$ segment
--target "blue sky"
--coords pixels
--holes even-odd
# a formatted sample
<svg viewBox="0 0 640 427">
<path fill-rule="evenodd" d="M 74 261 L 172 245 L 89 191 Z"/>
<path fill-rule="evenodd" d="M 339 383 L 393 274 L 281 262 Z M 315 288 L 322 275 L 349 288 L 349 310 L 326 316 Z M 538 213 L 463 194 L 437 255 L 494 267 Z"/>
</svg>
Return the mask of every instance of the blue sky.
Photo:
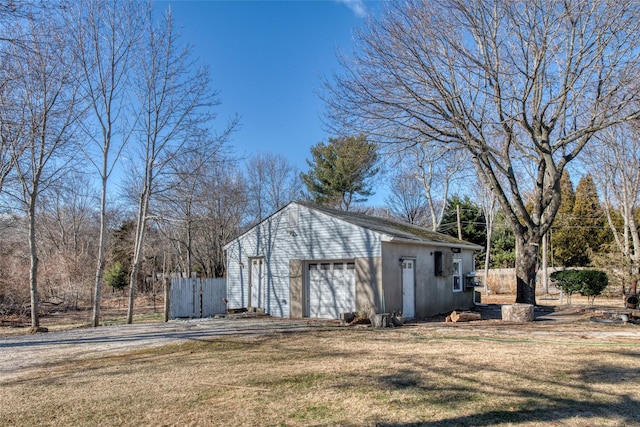
<svg viewBox="0 0 640 427">
<path fill-rule="evenodd" d="M 248 155 L 262 150 L 282 154 L 304 172 L 308 169 L 305 159 L 310 158 L 310 147 L 321 141 L 326 141 L 330 135 L 323 130 L 321 115 L 324 108 L 317 92 L 321 89 L 320 75 L 329 75 L 340 67 L 336 58 L 336 49 L 350 53 L 353 45 L 353 31 L 365 23 L 365 15 L 379 6 L 377 2 L 324 0 L 320 1 L 165 1 L 156 3 L 156 8 L 163 9 L 170 5 L 183 39 L 193 45 L 196 55 L 211 68 L 213 88 L 218 91 L 222 105 L 217 109 L 219 126 L 236 114 L 240 115 L 241 127 L 234 135 L 231 143 L 238 155 Z"/>
</svg>

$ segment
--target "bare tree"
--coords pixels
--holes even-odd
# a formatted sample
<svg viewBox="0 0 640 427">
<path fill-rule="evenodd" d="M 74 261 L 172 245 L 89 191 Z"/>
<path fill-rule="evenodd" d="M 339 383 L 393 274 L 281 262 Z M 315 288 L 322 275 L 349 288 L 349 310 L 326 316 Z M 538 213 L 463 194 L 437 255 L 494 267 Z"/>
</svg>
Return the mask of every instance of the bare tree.
<svg viewBox="0 0 640 427">
<path fill-rule="evenodd" d="M 215 277 L 223 277 L 226 269 L 226 263 L 224 245 L 236 237 L 242 232 L 248 206 L 248 193 L 244 176 L 232 162 L 225 165 L 216 163 L 209 170 L 203 182 L 201 197 L 201 206 L 204 217 L 197 234 L 198 242 L 195 253 L 196 261 L 204 270 L 209 272 Z"/>
<path fill-rule="evenodd" d="M 283 207 L 288 203 L 300 196 L 300 189 L 302 185 L 297 168 L 281 155 L 266 152 L 256 154 L 249 159 L 246 167 L 247 171 L 248 195 L 254 223 L 260 222 L 269 215 Z"/>
<path fill-rule="evenodd" d="M 11 57 L 15 59 L 13 70 L 16 74 L 11 80 L 15 83 L 13 97 L 17 123 L 13 126 L 14 137 L 25 150 L 16 158 L 14 170 L 16 178 L 15 188 L 11 190 L 11 196 L 26 214 L 28 225 L 30 264 L 29 282 L 30 286 L 32 328 L 39 328 L 39 309 L 37 278 L 38 274 L 38 257 L 36 233 L 36 213 L 39 195 L 56 181 L 61 174 L 70 170 L 69 158 L 64 153 L 72 144 L 71 138 L 78 119 L 78 90 L 73 58 L 68 49 L 68 41 L 59 16 L 55 10 L 49 10 L 45 19 L 41 11 L 34 11 L 28 18 L 12 26 L 13 34 L 21 34 L 22 43 L 12 45 Z"/>
<path fill-rule="evenodd" d="M 585 161 L 593 172 L 593 177 L 600 187 L 603 198 L 603 206 L 609 226 L 613 234 L 615 244 L 629 268 L 629 274 L 640 274 L 640 238 L 637 221 L 638 203 L 640 203 L 640 140 L 640 124 L 634 122 L 607 129 L 596 138 L 598 143 L 588 147 Z M 618 212 L 622 218 L 622 224 L 617 223 L 614 218 Z"/>
<path fill-rule="evenodd" d="M 476 198 L 479 198 L 479 204 L 483 212 L 486 223 L 486 237 L 485 258 L 483 275 L 485 292 L 486 294 L 488 291 L 488 274 L 491 258 L 492 241 L 495 219 L 498 209 L 497 200 L 496 196 L 486 184 L 479 178 L 477 185 Z"/>
<path fill-rule="evenodd" d="M 134 50 L 138 43 L 150 5 L 144 2 L 131 2 L 82 0 L 69 2 L 66 6 L 68 10 L 67 17 L 79 61 L 82 74 L 81 81 L 84 95 L 90 104 L 91 120 L 87 120 L 84 128 L 87 141 L 83 147 L 87 158 L 98 173 L 101 185 L 100 212 L 100 227 L 94 287 L 93 310 L 93 327 L 99 326 L 100 316 L 101 289 L 105 264 L 105 249 L 108 182 L 117 163 L 121 152 L 130 135 L 132 124 L 124 110 L 124 106 L 131 102 L 127 95 L 127 88 Z"/>
<path fill-rule="evenodd" d="M 173 245 L 181 266 L 181 271 L 190 277 L 193 271 L 196 234 L 200 232 L 202 222 L 206 220 L 203 198 L 208 192 L 206 186 L 212 169 L 218 168 L 222 165 L 232 165 L 235 161 L 228 153 L 225 146 L 228 136 L 228 132 L 221 135 L 212 135 L 210 129 L 202 129 L 201 134 L 195 138 L 194 143 L 184 149 L 182 155 L 172 160 L 167 166 L 169 183 L 166 190 L 157 195 L 155 212 L 160 229 Z M 233 126 L 226 130 L 231 131 Z"/>
<path fill-rule="evenodd" d="M 4 51 L 0 51 L 0 69 L 4 78 L 0 83 L 0 193 L 14 166 L 17 158 L 21 155 L 25 147 L 24 140 L 20 138 L 24 131 L 23 127 L 25 124 L 20 118 L 20 106 L 15 103 L 14 95 L 19 86 L 17 80 L 19 77 L 17 71 L 12 69 L 16 63 L 16 59 L 11 57 L 10 52 Z"/>
<path fill-rule="evenodd" d="M 427 202 L 421 182 L 417 178 L 412 170 L 401 164 L 395 168 L 395 172 L 391 175 L 389 183 L 389 193 L 385 200 L 386 204 L 393 216 L 409 223 L 424 226 L 429 220 L 426 207 Z"/>
<path fill-rule="evenodd" d="M 46 282 L 51 285 L 46 293 L 59 296 L 59 304 L 63 304 L 67 307 L 72 306 L 77 308 L 78 299 L 89 300 L 91 272 L 87 267 L 95 258 L 98 227 L 98 212 L 95 208 L 98 199 L 92 176 L 72 171 L 65 174 L 42 193 L 39 199 L 37 220 L 39 253 L 41 270 L 47 279 Z"/>
<path fill-rule="evenodd" d="M 417 175 L 422 185 L 426 198 L 432 230 L 437 231 L 441 224 L 449 194 L 450 189 L 454 184 L 456 180 L 460 179 L 465 169 L 465 153 L 461 150 L 452 149 L 432 141 L 428 141 L 412 146 L 409 150 L 414 160 Z"/>
<path fill-rule="evenodd" d="M 14 94 L 19 90 L 21 77 L 19 70 L 22 50 L 25 45 L 26 40 L 21 40 L 23 33 L 13 31 L 16 27 L 18 21 L 24 18 L 26 11 L 26 4 L 1 3 L 0 8 L 0 193 L 14 166 L 17 158 L 21 155 L 24 148 L 24 141 L 18 137 L 24 133 L 23 122 L 20 118 L 20 105 L 15 103 Z"/>
<path fill-rule="evenodd" d="M 24 19 L 28 17 L 38 10 L 42 10 L 47 8 L 47 3 L 32 1 L 22 0 L 20 1 L 6 1 L 0 3 L 0 44 L 7 44 L 22 45 L 24 48 L 23 40 L 20 39 L 24 35 L 20 32 L 16 33 L 10 30 L 17 21 Z"/>
<path fill-rule="evenodd" d="M 208 69 L 196 63 L 189 48 L 181 46 L 177 35 L 174 31 L 170 10 L 156 24 L 150 18 L 136 65 L 136 80 L 134 85 L 140 114 L 136 131 L 136 143 L 132 150 L 132 178 L 136 179 L 137 208 L 136 233 L 131 271 L 127 323 L 132 323 L 135 291 L 143 253 L 145 235 L 151 200 L 167 185 L 166 175 L 169 171 L 168 165 L 184 152 L 184 148 L 192 141 L 193 134 L 200 126 L 215 118 L 209 109 L 217 104 L 216 93 L 211 90 Z"/>
<path fill-rule="evenodd" d="M 346 72 L 335 76 L 326 96 L 329 120 L 344 132 L 365 132 L 372 140 L 397 142 L 434 140 L 455 147 L 464 147 L 495 195 L 516 236 L 517 302 L 535 304 L 536 266 L 541 239 L 550 227 L 560 204 L 559 182 L 563 170 L 602 129 L 638 117 L 637 101 L 640 96 L 638 50 L 640 46 L 640 5 L 634 1 L 519 1 L 469 2 L 461 0 L 409 0 L 389 4 L 379 19 L 372 19 L 358 37 L 357 49 L 352 59 L 342 58 Z"/>
<path fill-rule="evenodd" d="M 197 175 L 192 175 L 184 182 L 181 195 L 174 199 L 162 195 L 161 200 L 162 213 L 158 223 L 163 233 L 173 245 L 173 264 L 168 263 L 167 267 L 172 271 L 185 272 L 190 275 L 194 271 L 206 277 L 223 277 L 226 270 L 224 245 L 243 230 L 243 224 L 247 221 L 248 201 L 248 193 L 245 178 L 238 168 L 237 161 L 226 155 L 206 163 Z"/>
</svg>

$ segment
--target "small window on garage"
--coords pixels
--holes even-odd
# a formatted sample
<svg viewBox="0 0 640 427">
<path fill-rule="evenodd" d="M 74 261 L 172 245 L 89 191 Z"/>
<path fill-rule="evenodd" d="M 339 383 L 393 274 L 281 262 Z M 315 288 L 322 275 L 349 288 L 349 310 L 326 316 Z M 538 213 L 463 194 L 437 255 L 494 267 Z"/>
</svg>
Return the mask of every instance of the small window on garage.
<svg viewBox="0 0 640 427">
<path fill-rule="evenodd" d="M 355 264 L 354 262 L 350 262 L 346 264 L 347 270 L 355 270 Z"/>
<path fill-rule="evenodd" d="M 331 268 L 331 263 L 323 263 L 322 262 L 320 270 L 321 269 L 322 270 L 330 270 Z"/>
<path fill-rule="evenodd" d="M 313 263 L 311 264 L 309 264 L 308 269 L 311 270 L 316 270 L 318 269 L 317 264 Z"/>
<path fill-rule="evenodd" d="M 338 263 L 334 263 L 334 268 L 332 269 L 337 270 L 343 270 L 344 264 L 341 262 L 336 262 Z"/>
<path fill-rule="evenodd" d="M 453 259 L 453 291 L 458 292 L 462 291 L 462 259 Z"/>
</svg>

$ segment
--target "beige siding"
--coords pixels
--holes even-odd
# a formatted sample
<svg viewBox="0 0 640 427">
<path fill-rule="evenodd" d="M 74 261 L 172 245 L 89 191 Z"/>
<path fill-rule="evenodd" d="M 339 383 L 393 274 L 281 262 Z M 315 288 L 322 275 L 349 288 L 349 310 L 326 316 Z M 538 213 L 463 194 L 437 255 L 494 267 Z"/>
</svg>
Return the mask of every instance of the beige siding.
<svg viewBox="0 0 640 427">
<path fill-rule="evenodd" d="M 369 258 L 358 258 L 355 260 L 356 268 L 356 310 L 365 310 L 369 313 L 372 308 L 377 312 L 382 312 L 383 303 L 382 286 L 382 261 L 381 257 L 373 257 Z"/>
<path fill-rule="evenodd" d="M 463 250 L 458 254 L 452 254 L 451 248 L 432 246 L 414 245 L 402 243 L 383 243 L 382 250 L 382 260 L 384 267 L 382 274 L 386 312 L 402 312 L 402 273 L 400 259 L 404 257 L 415 258 L 415 303 L 416 317 L 424 317 L 449 312 L 455 309 L 468 309 L 473 307 L 473 291 L 454 292 L 451 267 L 447 268 L 443 276 L 435 276 L 434 269 L 434 251 L 441 251 L 447 259 L 455 257 L 462 259 L 462 265 L 463 275 L 473 270 L 473 252 L 469 250 Z M 450 262 L 446 262 L 447 267 Z"/>
<path fill-rule="evenodd" d="M 303 265 L 302 260 L 296 259 L 292 259 L 289 261 L 290 269 L 289 273 L 290 293 L 290 299 L 291 303 L 290 314 L 290 318 L 302 318 L 305 314 L 305 305 Z"/>
</svg>

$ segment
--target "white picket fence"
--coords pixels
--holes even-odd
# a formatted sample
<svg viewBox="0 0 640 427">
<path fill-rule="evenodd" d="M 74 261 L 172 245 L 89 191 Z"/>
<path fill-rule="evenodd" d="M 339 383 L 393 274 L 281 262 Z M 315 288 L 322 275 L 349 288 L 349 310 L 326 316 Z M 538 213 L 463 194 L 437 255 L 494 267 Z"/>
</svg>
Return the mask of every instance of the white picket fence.
<svg viewBox="0 0 640 427">
<path fill-rule="evenodd" d="M 170 298 L 170 309 L 169 317 L 173 319 L 178 318 L 203 318 L 226 313 L 226 301 L 227 291 L 225 278 L 174 278 L 171 279 Z"/>
</svg>

